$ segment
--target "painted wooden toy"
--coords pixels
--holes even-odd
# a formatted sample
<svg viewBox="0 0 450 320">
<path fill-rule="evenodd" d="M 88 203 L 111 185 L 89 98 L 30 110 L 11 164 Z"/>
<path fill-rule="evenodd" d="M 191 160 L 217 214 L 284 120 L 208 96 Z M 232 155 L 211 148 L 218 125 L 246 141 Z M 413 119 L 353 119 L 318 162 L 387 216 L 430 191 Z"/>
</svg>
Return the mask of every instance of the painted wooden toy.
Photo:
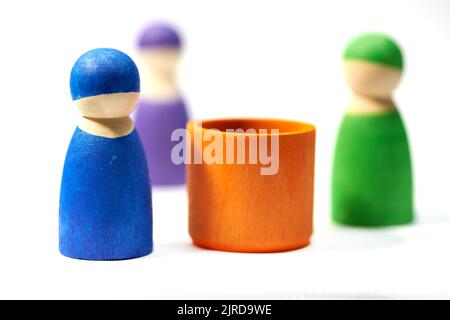
<svg viewBox="0 0 450 320">
<path fill-rule="evenodd" d="M 206 248 L 226 251 L 249 252 L 275 252 L 297 249 L 308 245 L 312 234 L 315 142 L 315 127 L 309 124 L 292 121 L 261 119 L 224 119 L 199 122 L 191 121 L 187 124 L 190 138 L 190 148 L 187 153 L 191 158 L 187 166 L 187 184 L 189 204 L 189 231 L 195 245 Z"/>
<path fill-rule="evenodd" d="M 353 99 L 341 124 L 336 144 L 332 182 L 332 216 L 335 221 L 342 224 L 369 227 L 407 224 L 413 220 L 413 189 L 411 159 L 406 132 L 399 112 L 392 98 L 392 93 L 400 81 L 403 68 L 403 60 L 400 48 L 392 39 L 382 34 L 369 33 L 359 36 L 349 44 L 344 53 L 344 72 L 349 86 L 353 93 Z"/>
<path fill-rule="evenodd" d="M 179 128 L 185 128 L 188 117 L 186 107 L 178 87 L 176 79 L 176 68 L 181 54 L 181 40 L 174 28 L 165 24 L 154 24 L 143 31 L 138 43 L 140 51 L 143 82 L 141 98 L 135 116 L 136 127 L 142 140 L 146 153 L 152 185 L 176 185 L 185 183 L 185 165 L 175 165 L 171 158 L 171 150 L 178 142 L 171 140 L 172 132 Z"/>
<path fill-rule="evenodd" d="M 63 255 L 74 258 L 93 260 L 113 260 L 134 258 L 149 254 L 152 250 L 152 216 L 151 195 L 145 153 L 138 135 L 129 116 L 138 101 L 140 86 L 139 73 L 134 63 L 125 53 L 112 49 L 95 49 L 84 54 L 76 62 L 71 73 L 70 85 L 72 97 L 82 115 L 81 120 L 74 133 L 68 149 L 63 172 L 60 199 L 60 219 L 59 223 L 60 235 L 60 250 Z"/>
</svg>

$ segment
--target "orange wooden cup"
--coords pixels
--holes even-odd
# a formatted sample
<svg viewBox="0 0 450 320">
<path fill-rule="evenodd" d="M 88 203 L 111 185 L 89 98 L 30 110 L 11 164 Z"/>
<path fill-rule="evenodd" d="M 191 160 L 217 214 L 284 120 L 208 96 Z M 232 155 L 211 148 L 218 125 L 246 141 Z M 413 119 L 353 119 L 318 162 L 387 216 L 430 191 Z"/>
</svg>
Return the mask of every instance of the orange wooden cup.
<svg viewBox="0 0 450 320">
<path fill-rule="evenodd" d="M 249 252 L 275 252 L 297 249 L 308 245 L 312 234 L 315 142 L 315 127 L 310 124 L 292 121 L 265 119 L 216 119 L 218 120 L 191 121 L 187 124 L 190 140 L 187 169 L 187 183 L 189 202 L 189 231 L 195 245 L 206 248 L 226 251 Z M 269 165 L 267 160 L 259 155 L 268 149 L 267 154 L 273 156 Z M 276 150 L 278 150 L 278 171 L 274 174 L 274 165 Z M 262 168 L 272 172 L 268 175 L 262 175 Z M 245 132 L 226 132 L 230 130 L 241 129 Z"/>
</svg>

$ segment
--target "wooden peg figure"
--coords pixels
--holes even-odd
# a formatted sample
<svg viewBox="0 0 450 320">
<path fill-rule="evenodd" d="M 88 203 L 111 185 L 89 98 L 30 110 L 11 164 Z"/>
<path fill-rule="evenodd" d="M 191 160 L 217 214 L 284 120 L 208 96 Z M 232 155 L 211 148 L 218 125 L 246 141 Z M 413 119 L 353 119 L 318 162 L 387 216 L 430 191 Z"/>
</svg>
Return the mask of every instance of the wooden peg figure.
<svg viewBox="0 0 450 320">
<path fill-rule="evenodd" d="M 185 184 L 185 166 L 174 164 L 171 157 L 173 147 L 180 141 L 171 141 L 172 132 L 177 129 L 186 127 L 188 117 L 186 107 L 178 87 L 176 76 L 176 71 L 181 52 L 181 38 L 174 28 L 166 24 L 158 24 L 150 25 L 143 31 L 138 43 L 140 55 L 141 69 L 143 80 L 142 95 L 135 116 L 136 127 L 142 140 L 146 153 L 152 185 L 172 185 Z"/>
<path fill-rule="evenodd" d="M 332 181 L 332 219 L 341 224 L 370 227 L 406 224 L 413 221 L 413 193 L 412 170 L 407 135 L 399 112 L 392 98 L 392 93 L 400 81 L 403 68 L 403 60 L 401 51 L 398 45 L 386 35 L 372 33 L 361 35 L 352 41 L 345 50 L 343 58 L 343 67 L 345 76 L 352 93 L 352 100 L 340 126 L 335 153 Z"/>
<path fill-rule="evenodd" d="M 67 152 L 63 173 L 60 198 L 60 250 L 63 255 L 74 258 L 93 260 L 113 260 L 134 258 L 149 254 L 152 250 L 152 212 L 150 186 L 145 155 L 143 147 L 129 115 L 134 109 L 139 97 L 140 85 L 139 73 L 135 64 L 126 54 L 114 49 L 95 49 L 84 54 L 76 62 L 71 72 L 70 87 L 75 106 L 82 112 L 81 120 L 74 133 Z"/>
</svg>

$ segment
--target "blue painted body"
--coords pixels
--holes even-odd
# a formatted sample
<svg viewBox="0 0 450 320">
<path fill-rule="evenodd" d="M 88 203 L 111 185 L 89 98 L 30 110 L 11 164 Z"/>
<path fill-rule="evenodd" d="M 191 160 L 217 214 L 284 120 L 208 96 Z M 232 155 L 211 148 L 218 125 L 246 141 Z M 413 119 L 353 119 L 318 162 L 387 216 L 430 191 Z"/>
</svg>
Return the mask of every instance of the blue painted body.
<svg viewBox="0 0 450 320">
<path fill-rule="evenodd" d="M 116 138 L 108 138 L 92 135 L 77 128 L 73 136 L 67 153 L 62 180 L 60 200 L 60 250 L 63 255 L 74 258 L 93 260 L 115 260 L 139 257 L 151 253 L 152 249 L 152 221 L 151 190 L 144 150 L 138 135 L 134 129 L 129 135 Z"/>
<path fill-rule="evenodd" d="M 79 58 L 74 65 L 71 72 L 70 83 L 70 87 L 73 100 L 104 94 L 136 92 L 140 92 L 140 81 L 138 69 L 130 57 L 118 50 L 101 48 L 88 51 Z"/>
</svg>

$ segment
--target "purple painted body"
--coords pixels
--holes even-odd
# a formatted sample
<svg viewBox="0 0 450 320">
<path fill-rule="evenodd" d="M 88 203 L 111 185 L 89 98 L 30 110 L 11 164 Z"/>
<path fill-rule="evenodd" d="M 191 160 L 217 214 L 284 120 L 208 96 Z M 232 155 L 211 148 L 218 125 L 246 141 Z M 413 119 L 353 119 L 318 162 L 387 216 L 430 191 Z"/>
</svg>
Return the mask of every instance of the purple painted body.
<svg viewBox="0 0 450 320">
<path fill-rule="evenodd" d="M 136 128 L 140 137 L 146 153 L 149 172 L 152 185 L 177 185 L 185 183 L 185 168 L 184 164 L 177 165 L 172 162 L 171 156 L 172 148 L 180 142 L 171 140 L 172 132 L 176 129 L 185 128 L 188 117 L 186 107 L 182 99 L 179 98 L 167 101 L 163 101 L 141 100 L 134 115 Z"/>
</svg>

